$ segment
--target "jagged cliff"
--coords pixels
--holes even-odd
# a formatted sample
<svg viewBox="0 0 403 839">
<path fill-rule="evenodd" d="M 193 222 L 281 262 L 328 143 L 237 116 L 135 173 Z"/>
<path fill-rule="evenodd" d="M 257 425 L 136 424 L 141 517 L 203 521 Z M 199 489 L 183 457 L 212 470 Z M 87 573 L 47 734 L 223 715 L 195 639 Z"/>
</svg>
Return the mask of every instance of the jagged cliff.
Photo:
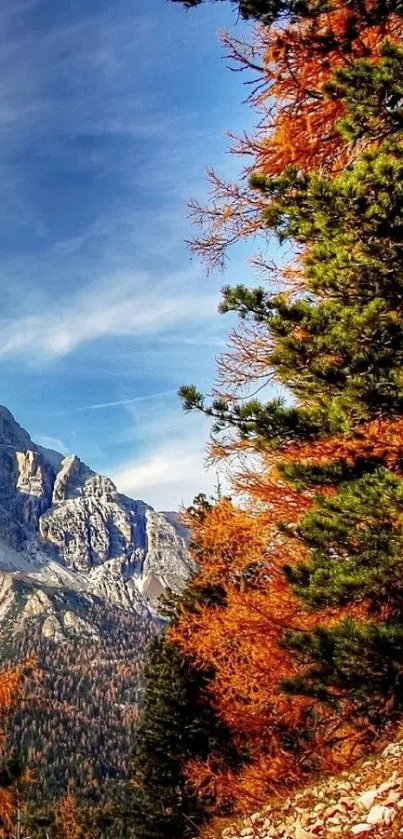
<svg viewBox="0 0 403 839">
<path fill-rule="evenodd" d="M 0 629 L 15 612 L 15 599 L 12 595 L 18 581 L 26 582 L 26 596 L 22 616 L 13 623 L 16 630 L 24 624 L 24 617 L 43 615 L 45 635 L 49 635 L 53 625 L 55 638 L 74 630 L 74 621 L 49 621 L 52 605 L 48 597 L 46 609 L 37 610 L 47 588 L 79 592 L 91 599 L 95 597 L 120 608 L 146 617 L 158 614 L 158 598 L 168 588 L 179 591 L 191 571 L 183 530 L 175 525 L 172 515 L 159 514 L 142 501 L 136 501 L 118 493 L 111 479 L 95 473 L 75 455 L 65 457 L 36 445 L 7 409 L 0 406 Z"/>
</svg>

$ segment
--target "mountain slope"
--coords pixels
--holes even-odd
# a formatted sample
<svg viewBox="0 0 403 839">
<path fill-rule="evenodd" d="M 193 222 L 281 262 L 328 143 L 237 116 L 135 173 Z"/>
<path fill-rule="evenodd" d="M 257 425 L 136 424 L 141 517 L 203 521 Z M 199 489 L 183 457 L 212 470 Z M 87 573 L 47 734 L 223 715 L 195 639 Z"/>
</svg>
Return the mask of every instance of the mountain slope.
<svg viewBox="0 0 403 839">
<path fill-rule="evenodd" d="M 123 781 L 127 775 L 132 725 L 136 717 L 143 661 L 148 640 L 160 625 L 158 600 L 167 588 L 179 592 L 192 572 L 183 529 L 176 522 L 174 514 L 159 514 L 144 502 L 119 494 L 109 478 L 96 474 L 75 455 L 65 457 L 35 444 L 5 407 L 0 407 L 0 647 L 3 660 L 23 659 L 35 652 L 41 667 L 41 679 L 32 679 L 23 708 L 16 714 L 10 740 L 36 774 L 35 794 L 48 797 L 64 790 L 69 780 L 75 781 L 79 791 L 95 799 L 106 778 Z"/>
</svg>

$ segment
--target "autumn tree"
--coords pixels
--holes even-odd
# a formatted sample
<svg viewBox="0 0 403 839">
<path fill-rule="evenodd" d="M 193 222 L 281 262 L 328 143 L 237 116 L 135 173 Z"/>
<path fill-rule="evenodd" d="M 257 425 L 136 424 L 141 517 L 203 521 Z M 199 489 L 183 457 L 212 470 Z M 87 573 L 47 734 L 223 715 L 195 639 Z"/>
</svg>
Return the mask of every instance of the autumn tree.
<svg viewBox="0 0 403 839">
<path fill-rule="evenodd" d="M 76 799 L 72 792 L 68 791 L 56 808 L 55 821 L 55 831 L 58 839 L 79 839 L 84 835 L 79 823 L 78 816 L 78 808 Z"/>
<path fill-rule="evenodd" d="M 238 240 L 252 235 L 262 237 L 263 247 L 267 239 L 267 229 L 263 223 L 264 201 L 262 194 L 245 175 L 256 170 L 270 178 L 283 172 L 286 166 L 293 165 L 300 171 L 324 171 L 337 173 L 356 158 L 357 154 L 368 142 L 368 137 L 356 132 L 353 142 L 339 130 L 339 123 L 344 120 L 347 102 L 341 87 L 335 90 L 334 81 L 336 72 L 349 72 L 355 62 L 364 62 L 359 69 L 364 93 L 366 87 L 365 74 L 375 66 L 387 39 L 396 46 L 401 42 L 403 31 L 402 9 L 399 0 L 388 3 L 366 0 L 355 2 L 289 3 L 283 19 L 281 10 L 270 16 L 270 25 L 260 26 L 245 35 L 223 34 L 223 42 L 234 70 L 246 70 L 250 103 L 256 112 L 257 123 L 255 130 L 232 139 L 232 152 L 247 163 L 242 175 L 235 183 L 221 178 L 214 169 L 210 169 L 211 199 L 206 206 L 195 200 L 190 204 L 194 223 L 202 232 L 195 234 L 191 244 L 194 251 L 212 267 L 223 265 L 228 247 Z M 379 90 L 372 89 L 372 102 L 366 101 L 372 113 L 372 142 L 382 139 L 376 133 L 378 96 L 389 95 L 380 80 Z"/>
<path fill-rule="evenodd" d="M 293 253 L 293 262 L 286 269 L 267 272 L 267 282 L 259 287 L 231 286 L 224 288 L 221 311 L 237 313 L 240 324 L 229 351 L 219 362 L 219 374 L 211 400 L 193 386 L 181 388 L 185 410 L 200 410 L 213 419 L 213 457 L 249 452 L 259 457 L 259 466 L 240 460 L 234 479 L 245 510 L 223 501 L 209 516 L 198 535 L 201 585 L 219 587 L 221 602 L 183 609 L 171 638 L 200 666 L 213 665 L 216 676 L 209 689 L 235 740 L 245 738 L 253 760 L 237 778 L 216 768 L 208 761 L 189 762 L 189 776 L 201 790 L 218 781 L 244 799 L 260 796 L 283 777 L 298 777 L 309 756 L 313 767 L 335 765 L 337 741 L 353 744 L 374 736 L 382 722 L 402 711 L 402 491 L 403 327 L 402 320 L 403 234 L 402 103 L 402 5 L 364 1 L 358 3 L 294 6 L 278 28 L 284 7 L 277 6 L 260 35 L 263 86 L 254 101 L 266 110 L 257 136 L 240 148 L 251 156 L 248 185 L 227 186 L 212 176 L 215 194 L 208 210 L 195 206 L 196 220 L 207 223 L 206 231 L 194 246 L 214 264 L 220 261 L 228 243 L 259 231 Z M 264 400 L 246 394 L 274 383 L 283 396 Z M 232 52 L 250 68 L 253 60 L 232 40 Z"/>
<path fill-rule="evenodd" d="M 304 699 L 291 701 L 279 692 L 280 679 L 297 675 L 298 670 L 292 657 L 279 648 L 283 627 L 306 628 L 311 625 L 309 618 L 303 611 L 282 571 L 284 556 L 280 541 L 274 544 L 273 518 L 265 511 L 248 511 L 233 505 L 230 499 L 222 498 L 201 518 L 189 517 L 192 528 L 192 554 L 200 566 L 187 597 L 179 605 L 177 618 L 169 632 L 169 637 L 184 655 L 191 658 L 199 669 L 212 669 L 214 676 L 208 689 L 238 751 L 246 753 L 247 759 L 236 769 L 212 751 L 207 757 L 188 760 L 186 775 L 204 796 L 212 796 L 216 806 L 235 799 L 247 806 L 255 806 L 270 788 L 285 786 L 286 779 L 300 775 L 296 764 L 305 757 L 305 772 L 315 765 L 315 745 L 311 737 L 310 703 Z"/>
<path fill-rule="evenodd" d="M 347 502 L 349 481 L 361 480 L 369 492 L 368 480 L 379 484 L 379 504 L 383 494 L 385 460 L 368 450 L 365 460 L 359 457 L 344 464 L 335 447 L 332 462 L 320 468 L 320 441 L 335 435 L 352 438 L 369 423 L 383 419 L 384 429 L 402 415 L 403 397 L 401 372 L 403 339 L 401 312 L 402 284 L 402 158 L 398 131 L 390 127 L 394 120 L 379 106 L 378 125 L 385 135 L 383 143 L 362 152 L 354 163 L 336 177 L 319 173 L 302 174 L 294 167 L 287 167 L 281 177 L 254 176 L 253 183 L 265 194 L 264 222 L 281 240 L 302 244 L 303 292 L 272 295 L 266 289 L 225 288 L 222 308 L 263 324 L 267 334 L 267 366 L 294 397 L 294 403 L 274 401 L 237 403 L 221 397 L 206 405 L 202 395 L 192 388 L 182 390 L 186 408 L 196 407 L 214 416 L 217 430 L 232 426 L 237 437 L 249 440 L 295 484 L 316 487 L 317 521 L 326 522 L 324 511 L 332 502 L 341 519 Z M 361 78 L 366 75 L 368 95 L 372 97 L 381 77 L 393 89 L 403 81 L 400 48 L 387 43 L 378 62 L 369 69 L 365 62 L 342 74 L 343 91 L 349 103 L 346 119 L 339 129 L 349 135 L 357 130 L 371 134 L 371 110 L 363 112 L 354 91 Z M 395 604 L 387 603 L 388 575 L 392 573 L 391 543 L 387 541 L 388 521 L 380 539 L 385 539 L 387 561 L 377 573 L 387 581 L 382 596 L 375 592 L 374 561 L 362 558 L 360 546 L 354 551 L 355 562 L 373 583 L 366 587 L 361 585 L 359 598 L 348 585 L 338 600 L 331 588 L 331 576 L 322 577 L 321 604 L 329 600 L 339 605 L 358 599 L 380 615 L 394 615 L 391 631 L 396 634 L 401 618 Z M 331 528 L 323 534 L 329 558 L 352 562 L 352 554 L 339 545 Z M 317 463 L 307 468 L 291 452 L 296 443 L 305 443 L 305 452 L 317 444 Z M 315 541 L 311 542 L 303 523 L 292 535 L 315 552 Z M 305 568 L 305 587 L 301 581 L 297 592 L 313 605 L 309 590 L 312 578 Z M 359 523 L 362 504 L 357 507 L 354 531 L 372 529 L 372 517 Z M 338 489 L 337 500 L 320 499 L 323 485 Z M 399 539 L 400 517 L 395 510 L 395 537 Z M 368 691 L 375 690 L 376 680 L 368 680 Z M 351 668 L 357 654 L 351 646 Z M 396 681 L 390 670 L 389 690 Z M 336 76 L 335 87 L 341 84 L 341 76 Z M 373 599 L 368 591 L 374 585 Z M 340 685 L 346 680 L 340 672 Z"/>
</svg>

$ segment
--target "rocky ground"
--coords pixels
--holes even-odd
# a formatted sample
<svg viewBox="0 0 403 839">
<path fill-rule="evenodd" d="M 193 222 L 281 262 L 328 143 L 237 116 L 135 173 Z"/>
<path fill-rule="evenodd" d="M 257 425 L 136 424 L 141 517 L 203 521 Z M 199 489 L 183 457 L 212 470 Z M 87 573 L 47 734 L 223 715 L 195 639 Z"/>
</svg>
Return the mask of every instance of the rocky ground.
<svg viewBox="0 0 403 839">
<path fill-rule="evenodd" d="M 403 731 L 400 738 L 388 745 L 375 757 L 363 761 L 357 767 L 334 778 L 328 778 L 295 794 L 280 803 L 269 805 L 234 825 L 227 826 L 216 833 L 215 837 L 223 839 L 332 839 L 336 837 L 367 837 L 371 839 L 393 839 L 403 835 Z"/>
</svg>

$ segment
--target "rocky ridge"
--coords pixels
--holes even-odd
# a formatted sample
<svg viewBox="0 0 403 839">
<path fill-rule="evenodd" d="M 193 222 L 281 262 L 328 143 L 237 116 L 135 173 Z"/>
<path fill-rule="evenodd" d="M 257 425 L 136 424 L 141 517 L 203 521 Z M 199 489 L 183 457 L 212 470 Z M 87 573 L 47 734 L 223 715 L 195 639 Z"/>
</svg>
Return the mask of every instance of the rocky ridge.
<svg viewBox="0 0 403 839">
<path fill-rule="evenodd" d="M 223 839 L 325 839 L 363 837 L 370 839 L 393 839 L 403 834 L 403 737 L 388 745 L 376 757 L 365 760 L 355 768 L 336 777 L 326 779 L 277 803 L 268 806 L 246 818 L 240 824 L 227 826 L 214 836 Z"/>
<path fill-rule="evenodd" d="M 83 632 L 82 616 L 75 616 L 71 608 L 56 614 L 53 595 L 57 590 L 67 593 L 80 593 L 89 606 L 97 599 L 120 609 L 151 619 L 158 616 L 158 602 L 161 594 L 168 588 L 179 591 L 192 571 L 183 529 L 176 525 L 174 516 L 158 513 L 145 503 L 119 494 L 111 480 L 94 472 L 73 454 L 66 457 L 35 444 L 25 430 L 21 428 L 7 408 L 0 406 L 0 635 L 20 632 L 30 620 L 41 621 L 44 637 L 59 640 L 73 632 Z"/>
</svg>

